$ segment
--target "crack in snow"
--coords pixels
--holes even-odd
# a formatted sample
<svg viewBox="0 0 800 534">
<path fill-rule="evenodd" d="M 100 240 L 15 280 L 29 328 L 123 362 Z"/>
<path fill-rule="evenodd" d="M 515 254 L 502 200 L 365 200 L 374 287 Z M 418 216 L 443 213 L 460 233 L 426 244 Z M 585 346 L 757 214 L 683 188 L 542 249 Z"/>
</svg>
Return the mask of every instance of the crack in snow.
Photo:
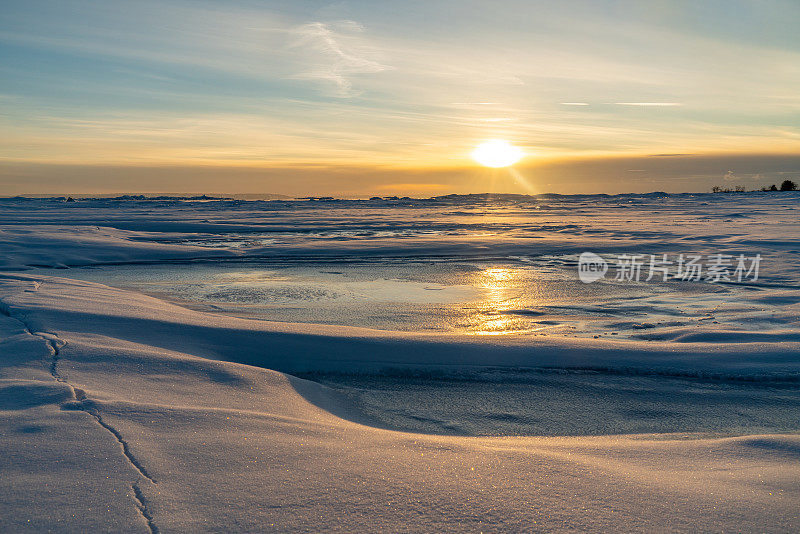
<svg viewBox="0 0 800 534">
<path fill-rule="evenodd" d="M 67 345 L 66 341 L 60 339 L 57 335 L 44 332 L 34 332 L 26 321 L 12 314 L 10 307 L 0 299 L 0 314 L 4 315 L 21 324 L 24 332 L 33 337 L 37 337 L 43 340 L 46 344 L 51 355 L 50 372 L 54 379 L 59 382 L 69 385 L 66 380 L 59 373 L 57 368 L 60 357 L 60 349 Z M 41 284 L 37 283 L 34 288 L 38 289 Z"/>
<path fill-rule="evenodd" d="M 20 323 L 25 333 L 33 337 L 38 337 L 44 341 L 51 355 L 50 373 L 54 380 L 67 386 L 71 389 L 75 398 L 78 402 L 74 404 L 72 408 L 86 413 L 94 418 L 99 425 L 105 429 L 114 437 L 121 447 L 123 455 L 131 466 L 143 477 L 155 485 L 156 481 L 136 458 L 131 451 L 129 446 L 118 430 L 104 420 L 97 409 L 95 403 L 89 399 L 85 391 L 70 384 L 58 371 L 58 365 L 61 349 L 67 345 L 66 341 L 61 339 L 55 334 L 44 332 L 34 332 L 26 321 L 12 314 L 11 309 L 6 303 L 0 300 L 0 313 Z M 147 506 L 147 502 L 141 489 L 137 483 L 132 484 L 134 502 L 140 514 L 146 522 L 151 534 L 158 534 L 159 530 L 155 524 Z M 34 282 L 34 290 L 38 290 L 42 282 Z"/>
<path fill-rule="evenodd" d="M 134 500 L 141 515 L 146 522 L 151 534 L 159 534 L 159 529 L 155 524 L 147 506 L 147 501 L 142 490 L 141 489 L 138 484 L 133 484 L 132 487 Z"/>
<path fill-rule="evenodd" d="M 92 403 L 92 401 L 87 399 L 83 390 L 76 389 L 76 399 L 79 391 L 83 399 L 81 403 L 79 409 L 94 417 L 98 424 L 111 433 L 120 445 L 124 456 L 140 475 L 150 481 L 151 483 L 156 484 L 156 480 L 151 476 L 145 468 L 136 458 L 131 451 L 129 446 L 118 430 L 104 420 L 97 409 L 87 406 L 86 403 Z"/>
<path fill-rule="evenodd" d="M 58 364 L 60 357 L 60 350 L 67 345 L 66 341 L 60 339 L 57 335 L 48 333 L 30 332 L 30 333 L 43 339 L 47 344 L 52 356 L 50 367 L 50 373 L 56 381 L 69 385 L 66 379 L 58 372 Z"/>
</svg>

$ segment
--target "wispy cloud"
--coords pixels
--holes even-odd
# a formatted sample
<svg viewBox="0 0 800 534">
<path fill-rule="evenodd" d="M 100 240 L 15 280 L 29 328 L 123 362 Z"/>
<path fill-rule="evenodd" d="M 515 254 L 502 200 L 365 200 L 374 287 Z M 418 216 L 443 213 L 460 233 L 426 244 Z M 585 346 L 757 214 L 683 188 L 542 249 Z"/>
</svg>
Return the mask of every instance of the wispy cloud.
<svg viewBox="0 0 800 534">
<path fill-rule="evenodd" d="M 616 105 L 629 106 L 654 107 L 671 107 L 682 106 L 682 103 L 672 102 L 617 102 Z"/>
<path fill-rule="evenodd" d="M 513 122 L 519 119 L 508 117 L 493 117 L 491 118 L 480 118 L 474 119 L 480 122 L 494 123 L 497 122 Z"/>
<path fill-rule="evenodd" d="M 363 36 L 364 27 L 354 21 L 346 20 L 332 23 L 312 22 L 295 27 L 291 31 L 295 38 L 292 45 L 313 52 L 309 70 L 293 77 L 329 82 L 335 86 L 337 96 L 350 97 L 358 95 L 359 91 L 353 88 L 352 77 L 354 75 L 375 73 L 385 71 L 392 68 L 378 61 L 376 48 L 370 45 Z"/>
</svg>

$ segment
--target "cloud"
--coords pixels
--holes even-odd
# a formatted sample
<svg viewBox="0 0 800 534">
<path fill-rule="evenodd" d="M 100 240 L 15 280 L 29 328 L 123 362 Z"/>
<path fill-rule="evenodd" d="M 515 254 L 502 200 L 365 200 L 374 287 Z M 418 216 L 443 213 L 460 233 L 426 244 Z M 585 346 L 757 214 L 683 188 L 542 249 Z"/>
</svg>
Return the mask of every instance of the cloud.
<svg viewBox="0 0 800 534">
<path fill-rule="evenodd" d="M 464 107 L 468 109 L 477 106 L 495 106 L 501 104 L 497 102 L 454 102 L 450 105 L 458 107 Z"/>
<path fill-rule="evenodd" d="M 376 189 L 382 191 L 429 191 L 444 190 L 451 186 L 447 184 L 433 183 L 390 183 L 388 184 L 377 185 Z"/>
<path fill-rule="evenodd" d="M 378 73 L 392 68 L 377 60 L 377 51 L 361 35 L 365 29 L 355 21 L 346 20 L 332 23 L 310 22 L 290 29 L 295 38 L 291 45 L 313 53 L 309 61 L 309 70 L 293 77 L 304 79 L 320 80 L 334 85 L 336 95 L 342 97 L 358 96 L 359 92 L 353 88 L 351 79 L 352 75 Z"/>
<path fill-rule="evenodd" d="M 671 107 L 682 106 L 682 103 L 670 102 L 617 102 L 616 105 L 629 106 L 654 107 Z"/>
<path fill-rule="evenodd" d="M 500 122 L 513 122 L 519 120 L 515 118 L 505 117 L 494 117 L 492 118 L 481 118 L 475 119 L 479 122 L 497 123 Z"/>
</svg>

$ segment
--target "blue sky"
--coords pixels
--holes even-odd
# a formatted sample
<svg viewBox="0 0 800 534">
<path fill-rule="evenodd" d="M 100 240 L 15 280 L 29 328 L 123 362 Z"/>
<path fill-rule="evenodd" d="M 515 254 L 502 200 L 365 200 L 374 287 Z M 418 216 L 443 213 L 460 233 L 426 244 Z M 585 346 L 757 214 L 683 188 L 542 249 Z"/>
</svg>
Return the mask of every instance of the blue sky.
<svg viewBox="0 0 800 534">
<path fill-rule="evenodd" d="M 173 170 L 211 167 L 248 175 L 236 189 L 293 194 L 356 194 L 364 190 L 419 193 L 480 190 L 484 174 L 468 156 L 475 145 L 486 139 L 505 139 L 521 147 L 528 156 L 516 167 L 536 189 L 575 189 L 568 172 L 539 181 L 536 169 L 612 159 L 646 158 L 665 153 L 719 158 L 719 172 L 702 165 L 697 176 L 709 182 L 735 172 L 753 182 L 796 171 L 792 158 L 800 145 L 800 4 L 794 1 L 606 2 L 385 2 L 21 1 L 5 0 L 0 20 L 0 193 L 91 188 L 129 190 L 127 181 L 93 183 L 62 171 L 67 167 L 105 166 L 162 178 L 147 186 L 179 192 L 193 184 Z M 670 189 L 672 173 L 652 170 L 646 188 Z M 280 178 L 283 168 L 304 176 L 303 191 L 295 191 Z M 757 155 L 739 171 L 727 168 L 726 155 Z M 580 188 L 596 190 L 618 181 L 618 170 Z M 519 191 L 518 181 L 510 178 L 496 187 Z M 231 185 L 220 179 L 219 192 Z M 376 176 L 374 185 L 364 175 Z"/>
</svg>

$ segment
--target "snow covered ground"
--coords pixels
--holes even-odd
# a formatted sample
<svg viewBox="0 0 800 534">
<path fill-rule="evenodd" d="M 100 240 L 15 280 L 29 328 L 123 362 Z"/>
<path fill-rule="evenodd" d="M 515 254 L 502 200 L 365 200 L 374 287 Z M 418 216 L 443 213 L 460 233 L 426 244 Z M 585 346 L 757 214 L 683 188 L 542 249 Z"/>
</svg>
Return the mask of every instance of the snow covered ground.
<svg viewBox="0 0 800 534">
<path fill-rule="evenodd" d="M 325 206 L 297 203 L 97 201 L 0 201 L 4 274 L 0 275 L 0 530 L 6 531 L 367 531 L 634 530 L 726 530 L 793 531 L 800 525 L 800 424 L 797 420 L 800 350 L 797 322 L 797 196 L 639 197 L 446 201 L 398 207 L 396 200 Z M 45 270 L 40 268 L 90 265 L 120 286 L 137 285 L 111 275 L 113 264 L 171 264 L 203 258 L 207 263 L 269 261 L 302 265 L 322 259 L 385 265 L 387 256 L 404 261 L 432 255 L 444 263 L 507 261 L 509 255 L 538 269 L 546 262 L 567 272 L 583 247 L 600 252 L 760 252 L 765 258 L 761 283 L 726 289 L 715 301 L 721 320 L 657 326 L 658 336 L 601 335 L 614 319 L 586 323 L 586 333 L 479 335 L 471 331 L 390 330 L 390 322 L 360 328 L 353 313 L 335 325 L 269 320 L 268 307 L 248 319 L 222 304 L 222 313 L 194 310 L 137 292 L 70 277 L 80 269 Z M 655 427 L 591 424 L 593 399 L 581 392 L 594 388 L 597 399 L 631 408 L 620 421 L 657 421 Z M 680 306 L 691 307 L 699 292 L 667 284 L 665 290 L 620 289 L 633 305 L 671 298 Z M 714 403 L 714 414 L 681 415 L 675 403 L 690 393 L 700 412 Z M 562 395 L 554 403 L 535 397 L 523 408 L 508 408 L 529 393 Z M 535 311 L 564 319 L 548 295 Z M 210 299 L 198 299 L 195 308 L 210 309 Z M 482 422 L 480 412 L 494 415 L 493 422 Z"/>
</svg>

